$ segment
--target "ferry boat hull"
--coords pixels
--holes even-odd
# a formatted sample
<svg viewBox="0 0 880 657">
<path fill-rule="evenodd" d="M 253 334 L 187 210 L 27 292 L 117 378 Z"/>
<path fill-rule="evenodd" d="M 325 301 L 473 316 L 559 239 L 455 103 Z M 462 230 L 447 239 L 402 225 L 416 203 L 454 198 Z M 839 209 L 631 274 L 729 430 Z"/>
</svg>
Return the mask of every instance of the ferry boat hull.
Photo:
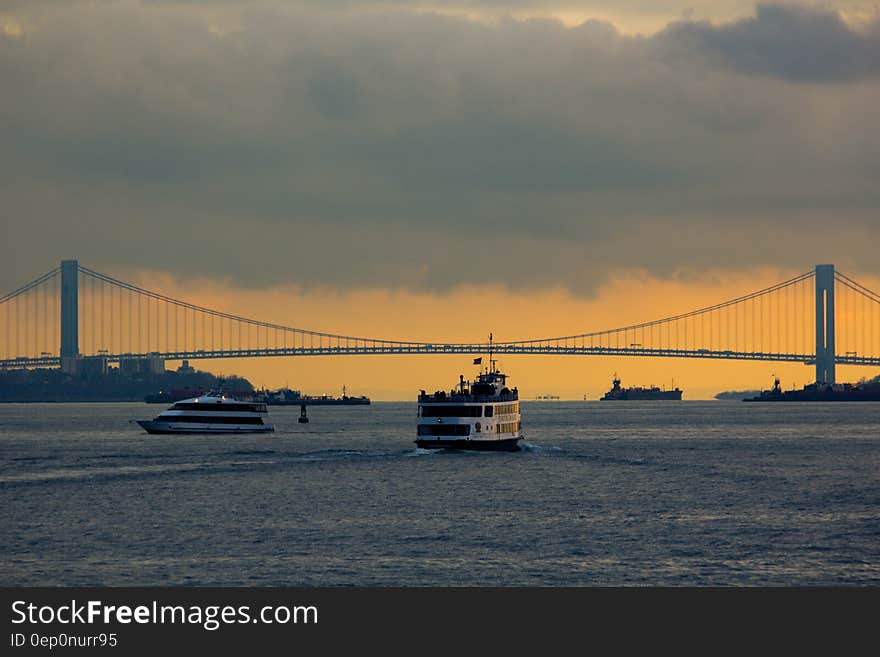
<svg viewBox="0 0 880 657">
<path fill-rule="evenodd" d="M 223 395 L 211 393 L 197 397 L 177 402 L 151 420 L 136 420 L 137 424 L 150 434 L 227 434 L 266 433 L 274 431 L 274 425 L 266 421 L 268 417 L 267 406 L 263 403 L 243 402 Z"/>
<path fill-rule="evenodd" d="M 498 370 L 492 357 L 492 333 L 489 337 L 489 367 L 479 373 L 474 381 L 465 381 L 464 374 L 460 375 L 458 385 L 448 392 L 439 390 L 430 394 L 421 389 L 418 399 L 416 444 L 418 448 L 427 449 L 509 452 L 521 451 L 522 429 L 518 390 L 507 386 L 507 375 Z M 474 365 L 482 365 L 481 357 L 474 360 Z"/>
<path fill-rule="evenodd" d="M 511 439 L 489 440 L 459 440 L 437 439 L 419 439 L 415 441 L 418 448 L 427 449 L 464 450 L 473 451 L 495 451 L 516 452 L 522 449 L 519 444 L 520 438 L 509 438 Z"/>
<path fill-rule="evenodd" d="M 230 434 L 263 433 L 274 432 L 274 425 L 266 424 L 258 426 L 250 425 L 239 425 L 219 426 L 215 424 L 178 423 L 152 420 L 139 420 L 135 421 L 149 434 Z"/>
</svg>

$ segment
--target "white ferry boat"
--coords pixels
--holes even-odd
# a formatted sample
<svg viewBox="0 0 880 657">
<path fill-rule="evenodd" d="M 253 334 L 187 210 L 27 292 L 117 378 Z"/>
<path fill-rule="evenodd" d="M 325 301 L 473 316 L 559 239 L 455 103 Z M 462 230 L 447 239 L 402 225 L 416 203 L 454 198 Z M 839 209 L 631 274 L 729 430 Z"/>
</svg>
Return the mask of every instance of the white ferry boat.
<svg viewBox="0 0 880 657">
<path fill-rule="evenodd" d="M 180 401 L 163 411 L 154 420 L 137 420 L 138 424 L 150 434 L 220 434 L 261 433 L 274 431 L 274 425 L 267 422 L 268 416 L 266 404 L 240 401 L 221 395 L 209 393 L 201 396 Z"/>
<path fill-rule="evenodd" d="M 507 375 L 500 372 L 491 356 L 491 335 L 489 366 L 479 373 L 475 381 L 466 381 L 461 374 L 458 386 L 449 392 L 441 391 L 430 394 L 420 390 L 416 444 L 419 448 L 432 449 L 519 451 L 522 437 L 518 390 L 507 386 Z M 473 363 L 480 366 L 483 358 L 476 358 Z"/>
</svg>

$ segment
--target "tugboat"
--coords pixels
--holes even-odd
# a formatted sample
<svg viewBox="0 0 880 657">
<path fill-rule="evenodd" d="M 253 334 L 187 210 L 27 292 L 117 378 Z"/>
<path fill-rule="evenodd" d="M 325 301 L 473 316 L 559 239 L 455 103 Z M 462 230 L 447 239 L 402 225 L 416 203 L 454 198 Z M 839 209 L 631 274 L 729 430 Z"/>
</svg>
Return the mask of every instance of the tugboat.
<svg viewBox="0 0 880 657">
<path fill-rule="evenodd" d="M 498 370 L 492 356 L 492 333 L 489 337 L 489 366 L 480 371 L 473 382 L 464 380 L 464 375 L 460 375 L 458 386 L 449 392 L 441 391 L 429 394 L 422 389 L 418 398 L 418 420 L 416 446 L 425 449 L 480 450 L 487 451 L 519 451 L 522 437 L 518 390 L 507 386 L 507 375 Z M 482 356 L 473 360 L 474 365 L 482 366 Z"/>
<path fill-rule="evenodd" d="M 152 420 L 136 420 L 138 424 L 150 434 L 233 434 L 274 432 L 274 425 L 263 421 L 269 419 L 265 403 L 254 403 L 239 401 L 218 393 L 207 394 L 175 403 Z"/>
<path fill-rule="evenodd" d="M 613 379 L 613 386 L 600 400 L 606 401 L 610 400 L 617 401 L 622 400 L 626 401 L 631 400 L 682 400 L 682 391 L 677 387 L 671 390 L 664 390 L 655 386 L 648 388 L 638 387 L 622 388 L 620 379 L 615 372 Z"/>
<path fill-rule="evenodd" d="M 756 397 L 742 399 L 743 402 L 766 401 L 782 401 L 785 394 L 782 389 L 780 379 L 774 375 L 774 384 L 772 389 L 763 391 Z"/>
</svg>

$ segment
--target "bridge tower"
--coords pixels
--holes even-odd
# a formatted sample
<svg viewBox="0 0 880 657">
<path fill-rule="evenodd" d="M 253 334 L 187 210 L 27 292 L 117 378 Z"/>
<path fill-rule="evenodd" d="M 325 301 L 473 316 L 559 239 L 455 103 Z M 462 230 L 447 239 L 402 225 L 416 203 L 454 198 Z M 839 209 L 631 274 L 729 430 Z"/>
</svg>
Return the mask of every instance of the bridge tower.
<svg viewBox="0 0 880 657">
<path fill-rule="evenodd" d="M 834 295 L 835 281 L 835 265 L 817 265 L 815 269 L 816 313 L 816 383 L 835 384 L 835 299 Z"/>
<path fill-rule="evenodd" d="M 71 360 L 79 356 L 78 339 L 78 260 L 62 260 L 61 265 L 60 353 L 62 370 L 68 370 L 73 366 Z"/>
</svg>

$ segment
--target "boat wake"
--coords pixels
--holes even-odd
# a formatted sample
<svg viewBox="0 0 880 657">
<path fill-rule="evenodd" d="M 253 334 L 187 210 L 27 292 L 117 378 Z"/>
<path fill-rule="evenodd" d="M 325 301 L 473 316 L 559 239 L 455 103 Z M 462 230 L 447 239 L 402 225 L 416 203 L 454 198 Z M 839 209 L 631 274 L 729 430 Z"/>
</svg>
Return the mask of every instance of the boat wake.
<svg viewBox="0 0 880 657">
<path fill-rule="evenodd" d="M 534 445 L 527 442 L 523 441 L 521 445 L 522 451 L 534 453 L 545 453 L 560 452 L 563 450 L 559 447 L 555 446 L 546 446 Z"/>
<path fill-rule="evenodd" d="M 337 459 L 376 458 L 391 458 L 395 456 L 395 452 L 372 450 L 336 449 L 327 449 L 311 452 L 298 453 L 289 455 L 292 460 L 315 461 Z"/>
</svg>

